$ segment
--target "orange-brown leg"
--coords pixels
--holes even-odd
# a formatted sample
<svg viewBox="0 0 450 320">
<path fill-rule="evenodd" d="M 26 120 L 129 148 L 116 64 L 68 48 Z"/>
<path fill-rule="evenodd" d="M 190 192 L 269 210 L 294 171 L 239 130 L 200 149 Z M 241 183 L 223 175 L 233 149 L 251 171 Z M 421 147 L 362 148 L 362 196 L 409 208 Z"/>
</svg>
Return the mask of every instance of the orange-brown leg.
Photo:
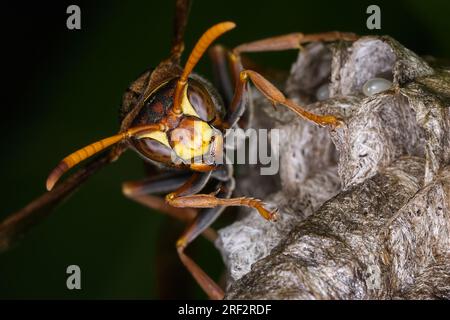
<svg viewBox="0 0 450 320">
<path fill-rule="evenodd" d="M 220 206 L 228 207 L 231 206 L 244 206 L 253 208 L 257 210 L 263 218 L 267 219 L 265 220 L 275 221 L 277 217 L 277 210 L 275 209 L 272 210 L 267 208 L 265 204 L 261 200 L 253 198 L 247 197 L 230 198 L 226 199 L 217 197 L 213 194 L 198 194 L 187 196 L 182 196 L 178 197 L 173 194 L 166 195 L 166 200 L 171 206 L 182 208 L 186 207 L 193 208 L 212 208 Z"/>
<path fill-rule="evenodd" d="M 197 214 L 197 210 L 186 208 L 181 209 L 169 206 L 160 196 L 154 194 L 158 194 L 170 192 L 182 186 L 189 178 L 189 176 L 183 175 L 174 175 L 169 173 L 136 181 L 127 181 L 122 184 L 122 191 L 125 196 L 147 207 L 161 212 L 182 221 L 188 222 L 193 220 Z"/>
<path fill-rule="evenodd" d="M 245 108 L 245 95 L 247 82 L 250 79 L 256 87 L 273 105 L 280 104 L 287 107 L 303 118 L 321 126 L 329 126 L 333 128 L 339 126 L 342 122 L 340 119 L 332 115 L 319 115 L 306 110 L 291 100 L 286 98 L 283 93 L 260 74 L 251 70 L 244 70 L 239 73 L 239 78 L 236 87 L 235 93 L 230 110 L 235 110 L 227 116 L 225 127 L 230 128 L 237 122 L 243 113 Z"/>
<path fill-rule="evenodd" d="M 199 191 L 193 192 L 186 192 L 186 190 L 192 190 L 191 183 L 188 181 L 181 187 L 175 191 L 167 195 L 166 198 L 167 203 L 174 207 L 181 208 L 210 208 L 236 206 L 245 206 L 253 208 L 257 210 L 264 219 L 274 221 L 277 217 L 277 209 L 268 209 L 262 201 L 258 199 L 247 197 L 230 198 L 231 194 L 228 190 L 234 190 L 234 180 L 232 177 L 232 171 L 233 169 L 231 165 L 227 165 L 226 168 L 229 173 L 228 175 L 229 179 L 223 184 L 219 184 L 220 186 L 216 192 L 208 194 L 195 194 Z"/>
<path fill-rule="evenodd" d="M 219 217 L 225 208 L 225 207 L 220 206 L 218 207 L 205 209 L 200 211 L 196 218 L 186 229 L 176 243 L 177 251 L 182 262 L 194 278 L 210 299 L 218 300 L 223 298 L 224 294 L 222 289 L 188 256 L 184 252 L 187 246 L 194 240 Z M 229 198 L 234 188 L 234 179 L 230 178 L 227 182 L 223 183 L 217 195 L 218 198 Z"/>
<path fill-rule="evenodd" d="M 359 37 L 352 33 L 330 32 L 311 34 L 295 33 L 273 37 L 242 44 L 234 48 L 229 54 L 229 58 L 236 87 L 234 96 L 229 109 L 233 111 L 231 112 L 226 120 L 226 127 L 230 127 L 238 121 L 244 110 L 245 105 L 244 101 L 247 81 L 250 78 L 259 91 L 261 91 L 274 105 L 281 104 L 287 107 L 302 117 L 317 124 L 335 127 L 339 125 L 341 121 L 335 117 L 330 115 L 321 116 L 307 111 L 303 108 L 291 100 L 286 98 L 279 90 L 260 74 L 252 70 L 244 70 L 241 61 L 241 53 L 252 52 L 280 51 L 292 49 L 300 49 L 303 43 L 318 41 L 323 41 L 328 42 L 340 40 L 351 41 L 355 40 Z"/>
<path fill-rule="evenodd" d="M 170 205 L 160 196 L 154 195 L 151 193 L 165 193 L 181 187 L 187 182 L 192 180 L 192 178 L 188 179 L 185 175 L 176 176 L 172 175 L 165 175 L 159 179 L 149 178 L 137 181 L 133 181 L 125 182 L 122 187 L 123 194 L 130 199 L 139 203 L 144 206 L 170 216 L 185 223 L 191 223 L 196 217 L 199 210 L 192 208 L 177 208 Z M 204 237 L 213 242 L 217 237 L 216 232 L 210 228 L 206 228 L 203 233 Z"/>
<path fill-rule="evenodd" d="M 163 212 L 182 220 L 187 220 L 186 216 L 189 216 L 190 222 L 186 230 L 178 240 L 176 244 L 178 254 L 182 263 L 192 275 L 208 296 L 212 299 L 219 299 L 223 298 L 223 291 L 193 260 L 184 253 L 185 247 L 201 234 L 213 242 L 217 236 L 215 232 L 209 228 L 221 213 L 224 208 L 218 208 L 203 210 L 197 213 L 196 209 L 186 207 L 180 208 L 174 207 L 167 203 L 162 203 L 162 199 L 156 196 L 146 195 L 144 191 L 160 192 L 167 191 L 171 187 L 177 186 L 176 190 L 170 194 L 181 196 L 188 196 L 199 191 L 204 188 L 212 175 L 219 180 L 230 176 L 231 173 L 227 174 L 218 172 L 213 175 L 211 171 L 206 173 L 195 173 L 180 185 L 178 177 L 168 177 L 173 181 L 163 180 L 146 179 L 146 183 L 138 182 L 131 182 L 124 184 L 124 193 L 132 199 L 140 203 L 153 209 L 157 209 Z M 223 197 L 229 197 L 234 187 L 234 182 L 231 178 L 226 183 L 227 186 L 220 188 L 218 196 Z M 218 184 L 222 185 L 223 181 Z M 228 170 L 233 169 L 229 167 Z"/>
<path fill-rule="evenodd" d="M 249 78 L 259 91 L 264 94 L 267 99 L 272 102 L 273 105 L 280 104 L 285 106 L 303 118 L 321 126 L 328 126 L 332 128 L 339 126 L 342 122 L 337 116 L 330 115 L 319 115 L 308 111 L 303 108 L 291 100 L 286 98 L 281 91 L 280 91 L 272 84 L 261 75 L 254 71 L 250 70 L 245 70 L 240 73 L 240 81 L 245 83 Z"/>
<path fill-rule="evenodd" d="M 312 42 L 331 42 L 340 40 L 347 41 L 353 41 L 358 39 L 357 35 L 353 33 L 347 33 L 332 31 L 334 32 L 328 32 L 312 34 L 295 33 L 267 38 L 239 45 L 233 49 L 233 54 L 238 55 L 244 52 L 256 52 L 279 51 L 294 49 L 300 49 L 302 44 Z"/>
<path fill-rule="evenodd" d="M 177 241 L 176 244 L 177 251 L 181 261 L 199 285 L 208 296 L 211 299 L 218 300 L 223 298 L 224 294 L 222 289 L 217 285 L 215 281 L 210 278 L 198 265 L 197 263 L 188 256 L 184 252 L 189 243 L 190 243 L 198 237 L 199 233 L 202 233 L 202 230 L 207 230 L 207 227 L 213 223 L 222 212 L 224 208 L 219 206 L 218 208 L 208 209 L 200 211 L 196 219 L 190 224 Z"/>
</svg>

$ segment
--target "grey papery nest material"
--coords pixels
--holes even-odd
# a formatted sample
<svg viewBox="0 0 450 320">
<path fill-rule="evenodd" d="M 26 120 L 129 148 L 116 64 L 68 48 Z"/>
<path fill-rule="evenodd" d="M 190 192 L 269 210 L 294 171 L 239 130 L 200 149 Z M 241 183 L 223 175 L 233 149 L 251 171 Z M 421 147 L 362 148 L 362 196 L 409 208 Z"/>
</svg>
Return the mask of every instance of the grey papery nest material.
<svg viewBox="0 0 450 320">
<path fill-rule="evenodd" d="M 276 110 L 262 97 L 253 91 L 254 111 L 254 128 L 280 128 L 280 172 L 274 176 L 260 176 L 256 166 L 238 178 L 237 185 L 241 193 L 257 195 L 280 207 L 280 220 L 274 223 L 264 221 L 254 210 L 243 211 L 241 219 L 220 231 L 216 244 L 224 258 L 229 276 L 226 299 L 339 299 L 450 298 L 450 71 L 434 67 L 390 37 L 367 36 L 352 43 L 312 44 L 301 51 L 285 85 L 285 91 L 289 97 L 317 113 L 339 115 L 346 123 L 334 131 L 314 126 L 281 107 Z M 363 84 L 377 76 L 393 81 L 393 89 L 368 97 L 362 93 Z M 316 102 L 316 93 L 319 87 L 329 82 L 330 99 Z"/>
</svg>

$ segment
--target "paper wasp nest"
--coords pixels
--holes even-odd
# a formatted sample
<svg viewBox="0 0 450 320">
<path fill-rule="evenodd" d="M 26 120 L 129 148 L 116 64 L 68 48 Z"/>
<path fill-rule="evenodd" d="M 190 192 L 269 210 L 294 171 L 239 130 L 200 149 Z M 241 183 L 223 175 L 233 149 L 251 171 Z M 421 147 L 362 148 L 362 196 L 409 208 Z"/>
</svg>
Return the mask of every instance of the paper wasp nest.
<svg viewBox="0 0 450 320">
<path fill-rule="evenodd" d="M 284 89 L 289 97 L 317 113 L 340 115 L 346 124 L 334 131 L 308 124 L 280 106 L 276 110 L 263 98 L 253 91 L 255 109 L 265 111 L 255 113 L 255 128 L 280 128 L 280 170 L 277 176 L 260 176 L 257 167 L 237 179 L 238 192 L 260 197 L 280 208 L 280 220 L 274 223 L 266 222 L 254 211 L 243 212 L 241 219 L 221 230 L 216 244 L 222 253 L 229 273 L 229 279 L 226 297 L 232 299 L 376 299 L 403 298 L 450 298 L 450 71 L 433 66 L 391 38 L 370 36 L 354 42 L 326 45 L 318 43 L 307 46 L 293 66 Z M 379 76 L 393 82 L 392 89 L 368 97 L 363 94 L 363 86 L 368 80 Z M 317 101 L 316 92 L 328 82 L 330 99 Z"/>
</svg>

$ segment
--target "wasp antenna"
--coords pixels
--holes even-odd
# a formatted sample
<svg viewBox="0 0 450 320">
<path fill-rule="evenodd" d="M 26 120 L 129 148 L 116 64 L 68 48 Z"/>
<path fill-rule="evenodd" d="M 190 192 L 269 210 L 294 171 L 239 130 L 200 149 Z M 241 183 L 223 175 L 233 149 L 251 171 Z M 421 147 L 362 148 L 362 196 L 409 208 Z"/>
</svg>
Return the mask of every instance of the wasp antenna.
<svg viewBox="0 0 450 320">
<path fill-rule="evenodd" d="M 187 61 L 181 77 L 180 76 L 180 81 L 185 81 L 206 50 L 210 45 L 214 41 L 220 36 L 224 33 L 234 28 L 237 25 L 233 22 L 223 22 L 213 26 L 206 31 L 201 37 L 196 44 L 189 57 Z"/>
<path fill-rule="evenodd" d="M 78 150 L 66 157 L 51 171 L 46 181 L 46 187 L 48 191 L 50 191 L 63 174 L 76 165 L 84 160 L 117 143 L 126 139 L 126 138 L 140 134 L 163 129 L 160 125 L 156 124 L 139 126 L 130 128 L 124 132 L 100 140 Z"/>
<path fill-rule="evenodd" d="M 228 21 L 217 24 L 208 29 L 200 38 L 197 42 L 188 59 L 185 66 L 182 74 L 177 84 L 174 97 L 174 102 L 173 111 L 176 113 L 180 113 L 181 111 L 180 101 L 181 95 L 186 84 L 189 75 L 200 59 L 203 55 L 206 50 L 211 44 L 214 41 L 220 36 L 231 29 L 235 28 L 236 24 Z"/>
<path fill-rule="evenodd" d="M 46 184 L 47 190 L 49 191 L 53 188 L 55 184 L 63 174 L 76 165 L 82 161 L 101 151 L 114 144 L 122 140 L 124 135 L 119 134 L 101 140 L 93 143 L 83 148 L 78 150 L 66 157 L 52 170 L 47 179 Z"/>
</svg>

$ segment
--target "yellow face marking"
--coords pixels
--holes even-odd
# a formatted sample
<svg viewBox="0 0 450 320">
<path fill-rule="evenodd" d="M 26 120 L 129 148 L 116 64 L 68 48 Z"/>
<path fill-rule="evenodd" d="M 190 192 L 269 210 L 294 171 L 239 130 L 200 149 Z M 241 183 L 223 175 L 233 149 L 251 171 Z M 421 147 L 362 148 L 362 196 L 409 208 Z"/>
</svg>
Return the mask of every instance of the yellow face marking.
<svg viewBox="0 0 450 320">
<path fill-rule="evenodd" d="M 137 136 L 137 138 L 150 138 L 155 140 L 170 148 L 171 148 L 166 133 L 161 131 L 155 131 L 147 133 Z"/>
<path fill-rule="evenodd" d="M 199 116 L 193 107 L 188 98 L 187 91 L 188 86 L 186 85 L 183 92 L 182 97 L 181 105 L 182 113 L 186 115 L 190 115 L 199 118 Z"/>
<path fill-rule="evenodd" d="M 184 128 L 179 128 L 175 129 L 172 133 L 172 140 L 174 143 L 173 149 L 180 158 L 187 160 L 200 156 L 204 154 L 209 150 L 211 139 L 213 134 L 213 130 L 206 122 L 202 121 L 191 121 L 192 127 Z"/>
</svg>

